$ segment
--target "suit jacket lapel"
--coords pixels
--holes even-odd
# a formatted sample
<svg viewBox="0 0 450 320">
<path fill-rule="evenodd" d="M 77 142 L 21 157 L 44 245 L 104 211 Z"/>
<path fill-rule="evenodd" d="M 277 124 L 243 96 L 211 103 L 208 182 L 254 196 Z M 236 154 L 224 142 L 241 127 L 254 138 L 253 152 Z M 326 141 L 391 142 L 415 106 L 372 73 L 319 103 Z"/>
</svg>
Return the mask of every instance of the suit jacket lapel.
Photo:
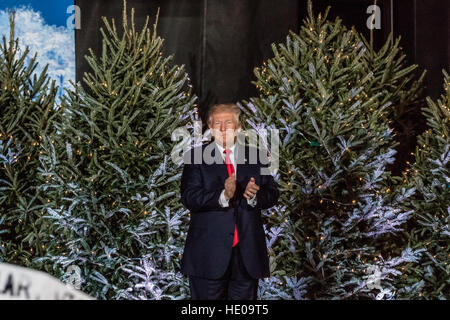
<svg viewBox="0 0 450 320">
<path fill-rule="evenodd" d="M 246 200 L 243 195 L 246 185 L 246 179 L 248 179 L 248 146 L 244 145 L 240 145 L 240 149 L 236 148 L 237 152 L 236 164 L 237 168 L 236 195 L 236 207 L 239 207 L 242 201 Z"/>
<path fill-rule="evenodd" d="M 240 145 L 236 145 L 235 152 L 236 152 L 236 156 L 237 178 L 237 183 L 242 182 L 244 179 L 246 170 L 247 158 L 247 146 Z"/>
<path fill-rule="evenodd" d="M 214 162 L 214 164 L 212 165 L 216 166 L 217 173 L 223 178 L 223 182 L 224 181 L 229 177 L 227 169 L 225 164 L 223 160 L 219 163 Z M 217 145 L 214 141 L 210 143 L 214 143 L 214 148 L 211 153 L 211 154 L 214 160 L 215 159 L 216 153 L 220 156 L 219 158 L 219 159 L 223 159 L 221 155 L 220 155 L 220 151 L 217 146 Z"/>
</svg>

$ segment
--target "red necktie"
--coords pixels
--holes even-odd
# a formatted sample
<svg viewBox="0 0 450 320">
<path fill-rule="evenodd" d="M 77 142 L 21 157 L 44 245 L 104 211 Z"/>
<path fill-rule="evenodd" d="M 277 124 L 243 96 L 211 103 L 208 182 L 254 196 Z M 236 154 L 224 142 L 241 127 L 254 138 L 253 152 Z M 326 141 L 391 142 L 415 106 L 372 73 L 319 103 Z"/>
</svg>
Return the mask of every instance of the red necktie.
<svg viewBox="0 0 450 320">
<path fill-rule="evenodd" d="M 227 149 L 225 151 L 224 149 L 225 158 L 225 162 L 229 176 L 230 176 L 235 172 L 234 167 L 232 163 L 230 158 L 231 150 Z M 239 240 L 238 239 L 237 227 L 235 223 L 234 237 L 233 240 L 233 247 L 237 244 Z"/>
</svg>

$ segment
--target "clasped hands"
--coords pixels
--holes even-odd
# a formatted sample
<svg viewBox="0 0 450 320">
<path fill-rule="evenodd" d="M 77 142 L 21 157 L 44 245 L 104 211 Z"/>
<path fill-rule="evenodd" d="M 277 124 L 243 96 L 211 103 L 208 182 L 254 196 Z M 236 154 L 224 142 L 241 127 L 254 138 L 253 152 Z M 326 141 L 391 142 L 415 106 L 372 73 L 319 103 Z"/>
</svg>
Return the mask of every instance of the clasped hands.
<svg viewBox="0 0 450 320">
<path fill-rule="evenodd" d="M 225 197 L 227 201 L 233 197 L 236 190 L 236 177 L 234 172 L 230 177 L 226 179 L 225 184 Z M 252 199 L 256 194 L 260 187 L 255 183 L 255 179 L 252 177 L 248 183 L 244 192 L 243 196 L 247 199 Z"/>
</svg>

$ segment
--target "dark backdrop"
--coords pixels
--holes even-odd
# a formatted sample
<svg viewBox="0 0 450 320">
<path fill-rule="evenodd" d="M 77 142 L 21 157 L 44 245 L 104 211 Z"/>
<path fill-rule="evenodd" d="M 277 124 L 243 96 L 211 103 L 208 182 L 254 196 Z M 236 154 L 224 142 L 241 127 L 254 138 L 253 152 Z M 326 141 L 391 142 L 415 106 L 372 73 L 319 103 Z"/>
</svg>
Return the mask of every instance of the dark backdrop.
<svg viewBox="0 0 450 320">
<path fill-rule="evenodd" d="M 272 56 L 271 43 L 283 42 L 289 30 L 297 32 L 302 21 L 306 14 L 306 0 L 127 0 L 128 9 L 134 7 L 136 11 L 136 23 L 138 28 L 144 24 L 147 14 L 153 24 L 157 8 L 160 7 L 158 32 L 165 40 L 165 54 L 175 54 L 175 63 L 185 65 L 200 101 L 200 108 L 203 115 L 210 103 L 221 102 L 235 102 L 255 95 L 253 68 Z M 427 69 L 425 94 L 436 98 L 442 91 L 442 76 L 441 69 L 449 67 L 450 55 L 449 28 L 448 18 L 449 0 L 378 0 L 377 4 L 382 8 L 382 23 L 381 30 L 374 30 L 374 44 L 379 47 L 392 29 L 395 35 L 402 35 L 402 45 L 407 55 L 408 62 L 419 64 L 421 69 Z M 89 69 L 84 57 L 89 47 L 99 53 L 101 46 L 101 36 L 98 28 L 102 26 L 101 17 L 115 18 L 116 24 L 120 26 L 122 11 L 122 0 L 75 0 L 76 4 L 81 7 L 81 29 L 76 31 L 76 71 L 77 81 L 81 81 L 83 73 Z M 354 26 L 369 38 L 369 31 L 366 25 L 368 15 L 366 9 L 375 0 L 314 0 L 314 12 L 323 11 L 331 4 L 330 18 L 341 17 L 345 25 Z"/>
</svg>

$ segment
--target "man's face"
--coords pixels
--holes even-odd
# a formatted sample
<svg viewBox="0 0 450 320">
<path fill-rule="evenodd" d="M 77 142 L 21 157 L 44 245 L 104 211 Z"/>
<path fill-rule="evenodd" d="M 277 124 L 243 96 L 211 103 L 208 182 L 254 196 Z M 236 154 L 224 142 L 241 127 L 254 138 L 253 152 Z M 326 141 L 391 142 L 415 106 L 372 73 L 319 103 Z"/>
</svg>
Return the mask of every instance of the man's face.
<svg viewBox="0 0 450 320">
<path fill-rule="evenodd" d="M 235 120 L 235 117 L 232 112 L 217 112 L 212 115 L 212 120 L 210 129 L 217 142 L 221 143 L 223 147 L 233 145 L 235 140 L 235 131 L 237 128 Z"/>
</svg>

